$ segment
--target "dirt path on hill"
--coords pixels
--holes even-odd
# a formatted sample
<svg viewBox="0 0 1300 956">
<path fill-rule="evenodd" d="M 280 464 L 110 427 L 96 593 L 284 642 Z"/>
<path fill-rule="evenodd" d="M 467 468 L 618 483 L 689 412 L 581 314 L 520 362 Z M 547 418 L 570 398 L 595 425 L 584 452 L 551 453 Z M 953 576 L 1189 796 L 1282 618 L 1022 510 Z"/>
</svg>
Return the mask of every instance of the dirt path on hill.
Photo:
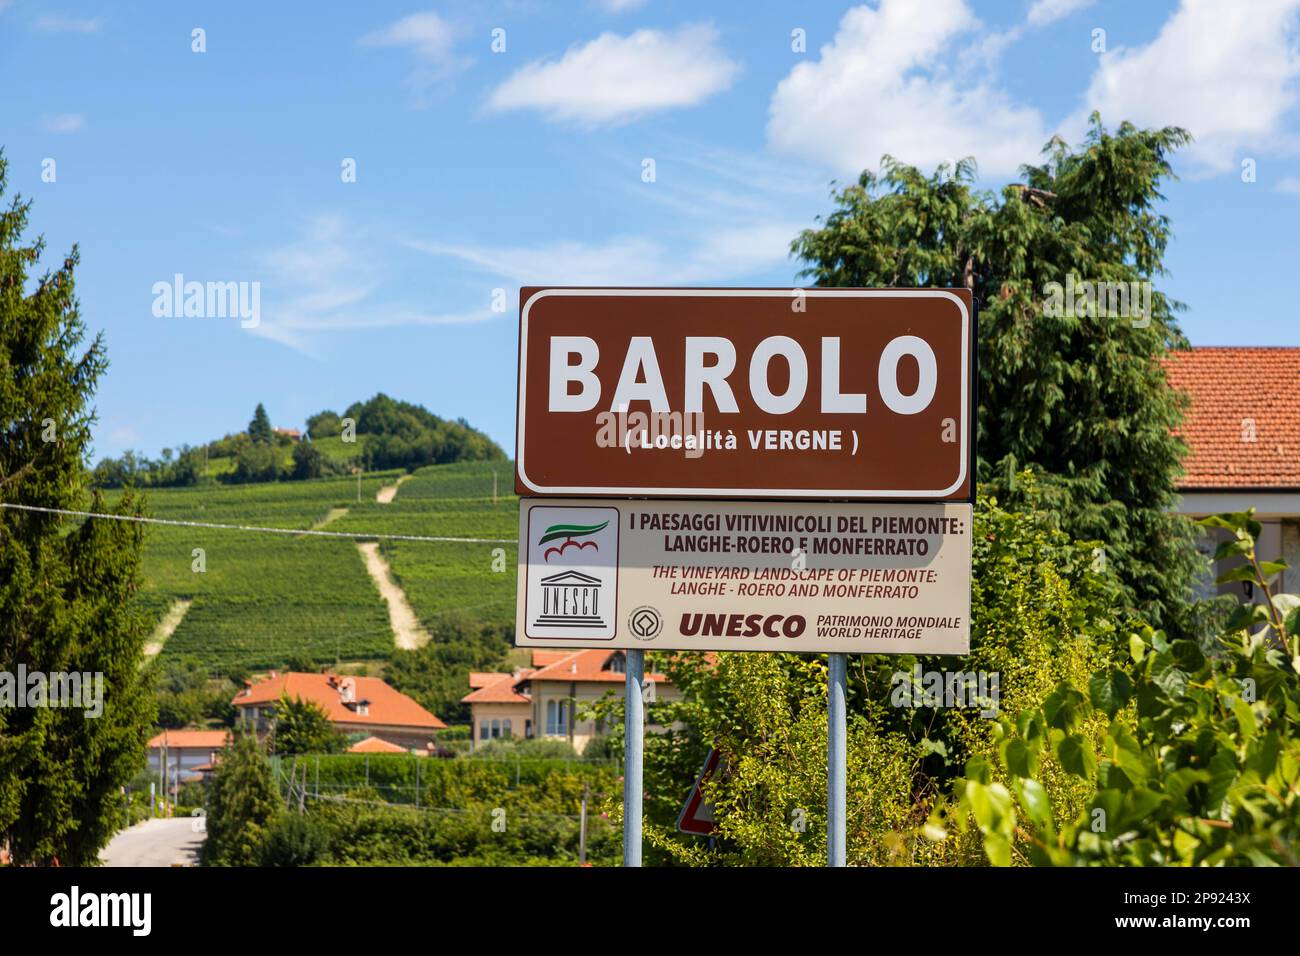
<svg viewBox="0 0 1300 956">
<path fill-rule="evenodd" d="M 412 476 L 408 475 L 402 475 L 394 484 L 384 486 L 378 489 L 376 496 L 377 503 L 386 504 L 391 503 L 394 499 L 401 484 L 408 480 Z"/>
<path fill-rule="evenodd" d="M 312 526 L 312 530 L 316 530 L 322 528 L 347 514 L 349 509 L 345 507 L 335 507 L 329 509 L 326 515 L 318 522 Z"/>
<path fill-rule="evenodd" d="M 154 657 L 160 652 L 167 639 L 173 634 L 185 616 L 193 602 L 192 599 L 180 599 L 175 602 L 160 621 L 143 648 L 146 658 Z"/>
<path fill-rule="evenodd" d="M 357 546 L 362 555 L 367 571 L 375 584 L 388 607 L 390 624 L 398 649 L 415 649 L 427 643 L 431 636 L 420 623 L 404 592 L 393 580 L 388 565 L 380 553 L 378 542 L 360 542 Z"/>
</svg>

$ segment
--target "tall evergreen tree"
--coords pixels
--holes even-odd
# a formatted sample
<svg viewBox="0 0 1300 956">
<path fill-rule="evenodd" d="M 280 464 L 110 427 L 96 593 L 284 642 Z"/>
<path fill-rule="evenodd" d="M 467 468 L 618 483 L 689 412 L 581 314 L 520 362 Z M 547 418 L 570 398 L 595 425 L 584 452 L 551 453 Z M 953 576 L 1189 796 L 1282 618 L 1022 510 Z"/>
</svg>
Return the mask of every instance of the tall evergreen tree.
<svg viewBox="0 0 1300 956">
<path fill-rule="evenodd" d="M 269 417 L 263 405 L 259 403 L 256 407 L 253 419 L 249 422 L 248 431 L 249 436 L 252 442 L 270 444 L 273 440 L 273 432 Z"/>
<path fill-rule="evenodd" d="M 153 699 L 139 674 L 147 623 L 133 609 L 144 527 L 135 523 L 73 519 L 55 514 L 0 508 L 0 670 L 15 682 L 20 668 L 46 675 L 69 672 L 102 674 L 102 713 L 89 699 L 90 707 L 16 706 L 17 698 L 0 706 L 0 842 L 7 842 L 16 863 L 92 864 L 122 819 L 120 788 L 143 766 L 145 746 L 153 720 Z M 17 197 L 0 211 L 0 502 L 37 507 L 139 513 L 129 493 L 112 506 L 87 490 L 93 391 L 108 364 L 101 336 L 83 348 L 85 331 L 74 292 L 74 271 L 80 256 L 75 248 L 54 272 L 47 271 L 29 287 L 28 276 L 43 254 L 43 240 L 24 241 L 31 204 Z M 0 153 L 0 198 L 4 195 L 7 165 Z"/>
<path fill-rule="evenodd" d="M 822 286 L 961 287 L 971 288 L 979 304 L 978 478 L 983 488 L 1015 503 L 1014 473 L 1029 465 L 1044 475 L 1041 487 L 1062 527 L 1077 539 L 1099 540 L 1125 586 L 1127 604 L 1161 626 L 1185 627 L 1190 584 L 1198 566 L 1190 523 L 1171 514 L 1183 447 L 1170 431 L 1181 419 L 1182 398 L 1168 387 L 1160 362 L 1167 349 L 1187 346 L 1170 312 L 1180 307 L 1150 285 L 1136 287 L 1151 294 L 1149 314 L 1107 315 L 1104 310 L 1089 311 L 1081 294 L 1070 310 L 1062 291 L 1078 281 L 1151 283 L 1164 274 L 1163 257 L 1170 234 L 1168 219 L 1157 211 L 1160 181 L 1172 175 L 1168 155 L 1190 139 L 1182 129 L 1141 130 L 1125 122 L 1111 135 L 1095 114 L 1085 141 L 1077 151 L 1056 137 L 1046 146 L 1044 165 L 1021 167 L 1026 182 L 1005 187 L 999 196 L 974 190 L 975 163 L 968 158 L 929 177 L 886 156 L 879 175 L 864 171 L 857 184 L 834 193 L 835 210 L 793 242 L 792 251 L 809 265 L 803 274 Z"/>
<path fill-rule="evenodd" d="M 223 752 L 210 785 L 206 823 L 207 836 L 201 853 L 205 865 L 250 866 L 258 863 L 268 828 L 282 807 L 270 762 L 252 731 L 236 732 L 235 738 Z"/>
</svg>

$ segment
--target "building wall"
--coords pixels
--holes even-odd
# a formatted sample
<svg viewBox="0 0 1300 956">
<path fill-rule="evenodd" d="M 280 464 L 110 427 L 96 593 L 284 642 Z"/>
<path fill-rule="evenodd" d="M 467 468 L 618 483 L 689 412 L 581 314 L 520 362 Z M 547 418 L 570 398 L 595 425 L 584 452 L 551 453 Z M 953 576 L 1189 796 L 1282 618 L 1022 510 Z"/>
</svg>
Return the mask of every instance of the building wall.
<svg viewBox="0 0 1300 956">
<path fill-rule="evenodd" d="M 331 721 L 332 726 L 342 734 L 362 734 L 375 737 L 408 749 L 425 752 L 426 743 L 434 739 L 436 730 L 396 725 L 387 725 Z M 272 721 L 268 716 L 272 711 L 273 704 L 264 704 L 257 707 L 251 705 L 238 707 L 239 714 L 237 720 L 241 725 L 253 722 L 258 738 L 262 737 L 272 729 Z"/>
<path fill-rule="evenodd" d="M 197 766 L 210 763 L 214 754 L 220 751 L 205 747 L 186 747 L 168 746 L 167 751 L 167 757 L 169 772 L 176 766 L 178 761 L 182 771 L 187 771 Z M 150 770 L 156 772 L 160 769 L 161 759 L 161 748 L 150 748 L 148 752 L 148 765 Z"/>
<path fill-rule="evenodd" d="M 553 728 L 548 721 L 548 702 L 555 702 L 557 709 L 561 702 L 567 703 L 572 714 L 577 715 L 610 692 L 620 694 L 624 691 L 622 683 L 606 682 L 577 682 L 547 681 L 533 687 L 534 726 L 536 736 L 570 741 L 580 755 L 591 739 L 600 733 L 601 729 L 591 720 L 569 720 L 564 728 Z M 674 686 L 656 682 L 655 692 L 657 699 L 676 700 L 681 698 L 680 691 Z"/>
<path fill-rule="evenodd" d="M 472 727 L 472 750 L 496 737 L 504 737 L 523 738 L 530 735 L 535 735 L 535 725 L 530 725 L 533 718 L 533 707 L 527 703 L 471 703 Z M 509 732 L 506 731 L 506 721 L 509 721 Z M 483 732 L 486 727 L 486 736 Z"/>
<path fill-rule="evenodd" d="M 1300 594 L 1300 520 L 1288 520 L 1281 523 L 1281 555 L 1288 565 L 1287 570 L 1283 572 L 1283 586 L 1281 590 L 1285 593 Z"/>
</svg>

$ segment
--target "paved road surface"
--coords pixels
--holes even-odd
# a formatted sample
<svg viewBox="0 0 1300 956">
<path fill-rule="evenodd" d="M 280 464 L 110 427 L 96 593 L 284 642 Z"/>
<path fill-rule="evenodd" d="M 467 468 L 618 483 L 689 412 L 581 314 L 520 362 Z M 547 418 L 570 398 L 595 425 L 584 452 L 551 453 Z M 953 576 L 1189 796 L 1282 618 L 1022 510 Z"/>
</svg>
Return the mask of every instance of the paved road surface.
<svg viewBox="0 0 1300 956">
<path fill-rule="evenodd" d="M 198 851 L 206 835 L 194 832 L 192 818 L 186 817 L 167 819 L 150 819 L 118 833 L 100 855 L 105 866 L 122 867 L 170 866 L 176 864 L 192 865 L 196 863 Z"/>
</svg>

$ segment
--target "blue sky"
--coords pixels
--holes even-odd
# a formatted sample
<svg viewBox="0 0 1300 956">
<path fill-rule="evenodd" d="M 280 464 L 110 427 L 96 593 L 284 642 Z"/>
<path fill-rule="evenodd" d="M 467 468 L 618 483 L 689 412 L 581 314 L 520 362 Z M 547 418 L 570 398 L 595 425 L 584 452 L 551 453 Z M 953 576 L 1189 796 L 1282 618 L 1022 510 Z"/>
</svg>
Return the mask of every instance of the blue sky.
<svg viewBox="0 0 1300 956">
<path fill-rule="evenodd" d="M 1183 124 L 1198 137 L 1165 190 L 1175 235 L 1162 288 L 1190 306 L 1180 321 L 1194 344 L 1300 344 L 1291 289 L 1300 252 L 1299 0 L 1116 2 L 1105 0 L 881 0 L 864 4 L 698 3 L 640 0 L 396 4 L 229 2 L 217 5 L 0 0 L 0 139 L 9 160 L 9 190 L 36 199 L 32 227 L 47 237 L 49 261 L 80 242 L 79 292 L 86 324 L 106 334 L 112 366 L 97 395 L 96 456 L 198 442 L 241 428 L 261 400 L 277 425 L 300 426 L 305 416 L 383 391 L 483 427 L 506 448 L 513 447 L 517 287 L 523 284 L 791 285 L 800 266 L 786 255 L 790 238 L 829 208 L 828 189 L 889 154 L 928 169 L 946 158 L 975 155 L 984 186 L 999 188 L 1057 131 L 1076 142 L 1089 109 L 1100 108 L 1107 123 Z M 246 330 L 237 319 L 155 317 L 153 285 L 179 273 L 192 282 L 260 282 L 260 324 Z M 343 182 L 344 160 L 355 160 L 356 182 Z M 505 289 L 505 312 L 492 310 L 496 290 Z M 805 50 L 792 49 L 793 30 L 804 30 Z"/>
</svg>

